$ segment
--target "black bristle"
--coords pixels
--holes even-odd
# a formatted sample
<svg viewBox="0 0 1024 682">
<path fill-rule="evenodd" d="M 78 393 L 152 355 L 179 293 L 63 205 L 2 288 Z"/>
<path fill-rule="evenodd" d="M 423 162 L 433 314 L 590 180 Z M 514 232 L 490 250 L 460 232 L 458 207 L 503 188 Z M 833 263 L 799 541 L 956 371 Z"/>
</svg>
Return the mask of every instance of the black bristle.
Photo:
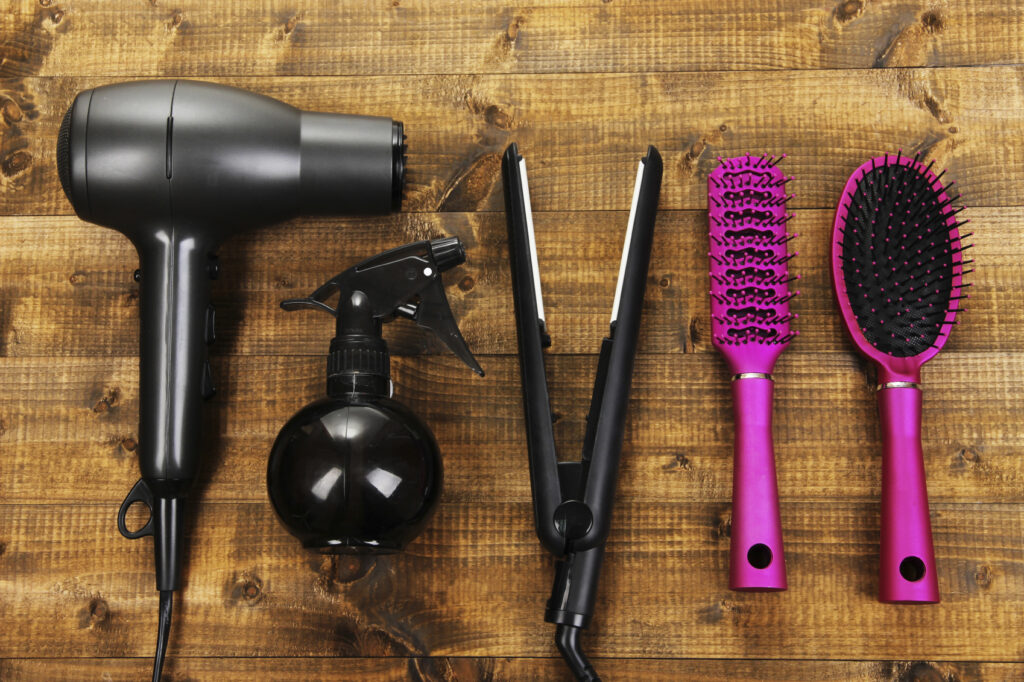
<svg viewBox="0 0 1024 682">
<path fill-rule="evenodd" d="M 848 195 L 847 210 L 839 256 L 846 291 L 858 293 L 848 297 L 852 311 L 866 340 L 879 350 L 895 357 L 915 356 L 934 346 L 942 335 L 948 313 L 959 312 L 952 289 L 964 273 L 960 253 L 966 249 L 951 218 L 963 208 L 950 205 L 960 196 L 949 198 L 936 177 L 914 157 L 910 166 L 899 161 L 909 159 L 898 154 L 879 165 L 874 164 L 857 179 L 856 190 Z"/>
</svg>

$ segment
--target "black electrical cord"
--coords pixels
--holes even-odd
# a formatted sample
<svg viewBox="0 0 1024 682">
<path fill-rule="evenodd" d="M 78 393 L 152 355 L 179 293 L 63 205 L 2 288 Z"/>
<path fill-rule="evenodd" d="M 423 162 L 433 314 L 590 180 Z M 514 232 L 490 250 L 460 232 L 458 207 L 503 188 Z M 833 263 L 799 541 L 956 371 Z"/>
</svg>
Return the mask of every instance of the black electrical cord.
<svg viewBox="0 0 1024 682">
<path fill-rule="evenodd" d="M 153 682 L 160 682 L 163 664 L 165 656 L 171 622 L 173 594 L 172 590 L 161 590 L 159 600 L 159 616 L 158 635 L 157 646 L 154 659 L 153 676 L 152 678 Z"/>
<path fill-rule="evenodd" d="M 600 678 L 582 651 L 580 644 L 580 628 L 570 625 L 557 625 L 556 630 L 556 645 L 577 680 L 581 682 L 600 682 Z"/>
</svg>

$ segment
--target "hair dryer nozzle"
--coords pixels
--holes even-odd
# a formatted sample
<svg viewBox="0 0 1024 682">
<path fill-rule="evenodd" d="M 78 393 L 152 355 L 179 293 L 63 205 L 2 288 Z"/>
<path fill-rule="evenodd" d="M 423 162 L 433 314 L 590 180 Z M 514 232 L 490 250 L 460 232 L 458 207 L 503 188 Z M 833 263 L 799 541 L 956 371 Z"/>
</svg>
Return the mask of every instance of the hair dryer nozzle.
<svg viewBox="0 0 1024 682">
<path fill-rule="evenodd" d="M 304 214 L 386 214 L 401 208 L 405 178 L 406 149 L 403 123 L 388 118 L 302 111 L 300 119 L 300 212 Z"/>
<path fill-rule="evenodd" d="M 407 148 L 403 122 L 392 121 L 392 200 L 391 209 L 399 212 L 404 197 L 406 156 Z"/>
</svg>

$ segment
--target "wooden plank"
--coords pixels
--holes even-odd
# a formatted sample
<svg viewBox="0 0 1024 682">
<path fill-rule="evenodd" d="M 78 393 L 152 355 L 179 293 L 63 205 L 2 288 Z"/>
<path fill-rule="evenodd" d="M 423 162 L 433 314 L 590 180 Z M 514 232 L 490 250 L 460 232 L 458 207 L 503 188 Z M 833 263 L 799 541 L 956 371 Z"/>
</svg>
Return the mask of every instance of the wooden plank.
<svg viewBox="0 0 1024 682">
<path fill-rule="evenodd" d="M 335 328 L 326 316 L 281 311 L 280 300 L 306 296 L 336 274 L 379 251 L 417 239 L 457 234 L 467 246 L 467 263 L 445 276 L 447 294 L 466 339 L 477 355 L 517 353 L 504 217 L 501 213 L 399 215 L 379 220 L 301 221 L 283 228 L 269 228 L 233 239 L 220 250 L 222 277 L 213 285 L 219 337 L 212 354 L 219 357 L 256 354 L 317 355 L 324 353 Z M 112 230 L 98 228 L 71 217 L 0 217 L 0 355 L 26 357 L 134 355 L 138 352 L 138 285 L 131 276 L 139 261 L 128 240 Z M 555 354 L 594 353 L 607 328 L 627 217 L 626 212 L 582 212 L 535 214 L 542 283 Z M 640 353 L 715 353 L 710 341 L 706 215 L 702 211 L 660 213 L 646 295 Z M 1023 209 L 970 209 L 976 266 L 968 310 L 942 353 L 1012 351 L 1024 347 L 1024 267 Z M 803 278 L 793 286 L 803 294 L 790 305 L 799 315 L 800 338 L 792 345 L 793 350 L 850 354 L 853 350 L 841 326 L 833 296 L 828 262 L 833 212 L 801 209 L 790 223 L 800 235 L 791 248 L 799 253 L 791 268 Z M 386 327 L 394 355 L 449 354 L 445 346 L 417 326 L 401 321 Z"/>
<path fill-rule="evenodd" d="M 17 0 L 0 23 L 0 34 L 9 36 L 0 53 L 0 76 L 79 74 L 112 76 L 295 75 L 393 74 L 683 71 L 860 68 L 884 66 L 938 66 L 1019 63 L 1024 26 L 1011 4 L 973 1 L 937 5 L 923 0 L 819 3 L 812 0 L 722 3 L 705 0 L 650 2 L 641 13 L 628 4 L 597 5 L 580 0 L 509 5 L 499 2 L 301 2 L 267 1 L 245 5 L 187 0 L 170 5 L 121 2 L 56 4 Z M 217 45 L 216 59 L 210 59 L 210 45 Z"/>
<path fill-rule="evenodd" d="M 279 98 L 302 108 L 393 116 L 405 121 L 410 141 L 407 211 L 500 211 L 500 153 L 509 142 L 518 141 L 530 167 L 531 191 L 535 211 L 628 209 L 637 160 L 649 142 L 662 149 L 666 170 L 661 205 L 663 209 L 702 209 L 706 204 L 706 179 L 716 157 L 754 152 L 789 153 L 784 171 L 796 177 L 794 208 L 833 208 L 849 174 L 870 156 L 900 148 L 932 158 L 958 182 L 971 206 L 1024 206 L 1024 147 L 1013 142 L 1024 137 L 1024 90 L 1012 85 L 1022 80 L 1022 67 L 974 68 L 637 74 L 524 75 L 436 76 L 401 79 L 392 76 L 297 78 L 225 78 L 219 80 Z M 60 189 L 54 162 L 56 134 L 63 114 L 77 91 L 110 82 L 110 78 L 30 77 L 2 81 L 4 138 L 0 144 L 0 215 L 70 213 L 70 207 Z"/>
<path fill-rule="evenodd" d="M 156 630 L 151 542 L 126 542 L 115 531 L 113 512 L 137 474 L 137 299 L 132 248 L 115 233 L 79 222 L 59 189 L 53 160 L 57 125 L 76 91 L 135 77 L 212 77 L 311 109 L 395 116 L 406 123 L 411 147 L 407 211 L 393 218 L 304 220 L 235 237 L 222 250 L 224 277 L 215 285 L 221 336 L 212 353 L 220 393 L 206 411 L 206 466 L 195 496 L 187 585 L 177 604 L 167 677 L 197 679 L 568 679 L 542 615 L 553 567 L 533 534 L 511 309 L 499 162 L 504 145 L 516 140 L 529 161 L 549 322 L 556 340 L 548 365 L 558 446 L 566 458 L 579 452 L 598 342 L 605 330 L 636 162 L 648 142 L 658 145 L 667 163 L 614 525 L 595 623 L 585 642 L 607 679 L 706 679 L 1003 680 L 1024 678 L 1024 547 L 1024 469 L 1020 390 L 1024 337 L 1024 145 L 1024 15 L 1014 3 L 878 0 L 604 3 L 574 0 L 509 5 L 495 0 L 240 3 L 11 0 L 0 14 L 0 565 L 0 680 L 146 678 Z M 284 419 L 322 391 L 322 353 L 331 334 L 330 320 L 280 312 L 279 300 L 303 294 L 351 264 L 392 245 L 447 234 L 465 239 L 471 260 L 447 277 L 453 308 L 489 376 L 477 380 L 439 345 L 408 326 L 390 329 L 398 396 L 433 426 L 445 455 L 446 481 L 442 503 L 425 534 L 401 555 L 377 558 L 323 557 L 303 551 L 276 521 L 263 491 L 267 450 Z M 898 148 L 923 152 L 959 182 L 978 232 L 973 299 L 946 349 L 925 371 L 924 443 L 944 603 L 923 608 L 877 604 L 879 437 L 870 368 L 852 352 L 835 315 L 825 260 L 833 208 L 848 173 L 869 156 Z M 791 588 L 780 595 L 727 591 L 732 451 L 731 405 L 725 367 L 708 342 L 705 181 L 716 155 L 788 151 L 799 252 L 801 337 L 779 362 L 775 429 Z"/>
<path fill-rule="evenodd" d="M 786 593 L 737 593 L 727 590 L 729 536 L 722 525 L 723 505 L 698 501 L 665 504 L 632 498 L 619 504 L 602 576 L 595 621 L 587 637 L 588 650 L 599 656 L 644 657 L 977 660 L 1017 663 L 1024 652 L 1019 635 L 1024 627 L 1024 551 L 1018 543 L 1024 505 L 937 504 L 933 521 L 942 605 L 898 606 L 877 603 L 876 505 L 839 502 L 787 504 L 783 509 L 790 588 Z M 543 605 L 550 592 L 551 564 L 533 534 L 529 504 L 499 501 L 442 504 L 425 533 L 403 553 L 389 556 L 328 558 L 306 551 L 279 525 L 268 504 L 203 504 L 192 537 L 184 590 L 176 604 L 169 656 L 516 656 L 555 656 L 552 627 L 542 622 Z M 0 524 L 5 551 L 0 557 L 0 609 L 15 626 L 0 630 L 0 657 L 151 656 L 156 610 L 150 541 L 128 542 L 118 536 L 105 509 L 76 505 L 5 505 Z"/>
<path fill-rule="evenodd" d="M 0 359 L 0 448 L 0 501 L 42 504 L 56 502 L 103 504 L 112 525 L 114 510 L 139 475 L 136 461 L 138 406 L 137 374 L 135 358 L 81 359 Z M 694 499 L 726 504 L 731 497 L 732 427 L 730 388 L 725 370 L 715 357 L 644 355 L 637 361 L 620 486 L 622 499 L 666 502 Z M 964 353 L 934 359 L 926 377 L 923 439 L 932 500 L 954 502 L 1024 502 L 1023 424 L 1018 416 L 1024 408 L 1016 377 L 1024 375 L 1024 359 L 1018 354 Z M 779 365 L 775 410 L 775 434 L 781 494 L 786 501 L 850 500 L 876 503 L 880 492 L 880 438 L 873 387 L 857 364 L 833 353 L 824 363 L 819 355 L 793 351 Z M 485 357 L 486 378 L 473 377 L 454 357 L 437 356 L 394 360 L 395 395 L 431 425 L 442 448 L 446 469 L 445 498 L 454 501 L 529 500 L 529 487 L 517 361 L 508 357 Z M 206 408 L 205 467 L 199 488 L 201 499 L 265 501 L 266 457 L 281 426 L 299 407 L 323 394 L 323 361 L 318 358 L 255 357 L 213 362 L 220 393 Z M 555 356 L 548 364 L 557 444 L 564 458 L 578 458 L 596 362 L 593 356 Z M 985 385 L 984 394 L 963 390 L 979 378 Z"/>
<path fill-rule="evenodd" d="M 368 682 L 452 682 L 460 680 L 572 680 L 560 658 L 484 658 L 438 657 L 408 658 L 390 657 L 386 658 L 172 658 L 165 663 L 165 674 L 174 679 L 216 679 L 222 682 L 248 682 L 254 679 L 272 679 L 278 682 L 305 682 L 316 679 L 359 679 Z M 642 679 L 656 681 L 733 682 L 737 680 L 784 682 L 804 682 L 808 680 L 844 680 L 850 682 L 888 682 L 892 680 L 969 680 L 973 682 L 1002 681 L 1024 677 L 1023 664 L 904 661 L 828 661 L 722 660 L 612 659 L 603 657 L 593 660 L 600 673 L 609 679 Z M 0 660 L 0 676 L 11 682 L 24 682 L 42 679 L 101 679 L 107 682 L 134 682 L 149 675 L 150 663 L 147 659 L 106 658 L 102 659 L 31 659 Z"/>
</svg>

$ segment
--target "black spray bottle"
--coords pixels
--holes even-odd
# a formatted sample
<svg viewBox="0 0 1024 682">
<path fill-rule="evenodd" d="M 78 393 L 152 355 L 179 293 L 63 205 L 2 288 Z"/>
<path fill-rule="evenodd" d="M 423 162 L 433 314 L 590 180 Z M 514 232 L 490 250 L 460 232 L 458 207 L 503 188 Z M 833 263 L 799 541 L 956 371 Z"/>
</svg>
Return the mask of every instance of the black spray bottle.
<svg viewBox="0 0 1024 682">
<path fill-rule="evenodd" d="M 413 243 L 378 254 L 331 279 L 307 298 L 283 301 L 286 311 L 307 308 L 328 312 L 338 319 L 327 362 L 327 397 L 305 406 L 284 425 L 272 449 L 268 467 L 268 494 L 282 523 L 307 547 L 327 553 L 386 553 L 400 551 L 422 530 L 439 497 L 443 472 L 439 449 L 430 428 L 404 405 L 392 399 L 389 352 L 382 336 L 382 325 L 400 316 L 436 333 L 476 374 L 484 375 L 460 333 L 444 292 L 441 273 L 466 261 L 462 241 L 453 237 Z M 324 301 L 338 292 L 337 309 Z"/>
</svg>

